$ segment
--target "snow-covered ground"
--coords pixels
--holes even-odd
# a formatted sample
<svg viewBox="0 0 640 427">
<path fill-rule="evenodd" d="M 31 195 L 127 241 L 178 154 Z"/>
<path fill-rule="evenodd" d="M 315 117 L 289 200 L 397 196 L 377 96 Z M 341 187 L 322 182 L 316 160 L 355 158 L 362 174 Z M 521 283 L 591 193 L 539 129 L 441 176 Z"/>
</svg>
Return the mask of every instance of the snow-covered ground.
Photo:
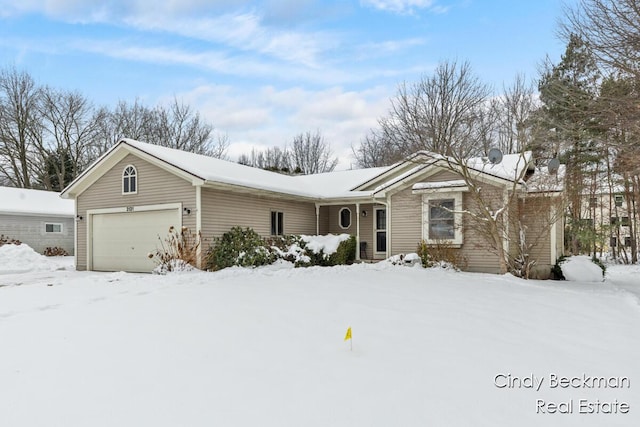
<svg viewBox="0 0 640 427">
<path fill-rule="evenodd" d="M 74 272 L 71 258 L 32 258 L 26 267 L 7 255 L 0 257 L 0 426 L 549 426 L 640 426 L 640 267 L 610 266 L 605 282 L 524 281 L 512 277 L 397 266 L 385 263 L 344 267 L 294 269 L 282 263 L 261 269 L 227 269 L 214 273 L 192 272 L 162 276 L 120 273 Z M 611 410 L 629 406 L 628 414 L 584 414 L 581 409 Z M 594 377 L 607 379 L 607 386 L 585 387 Z M 573 413 L 549 413 L 552 402 Z M 565 376 L 575 387 L 552 387 Z M 353 349 L 342 339 L 351 325 Z"/>
</svg>

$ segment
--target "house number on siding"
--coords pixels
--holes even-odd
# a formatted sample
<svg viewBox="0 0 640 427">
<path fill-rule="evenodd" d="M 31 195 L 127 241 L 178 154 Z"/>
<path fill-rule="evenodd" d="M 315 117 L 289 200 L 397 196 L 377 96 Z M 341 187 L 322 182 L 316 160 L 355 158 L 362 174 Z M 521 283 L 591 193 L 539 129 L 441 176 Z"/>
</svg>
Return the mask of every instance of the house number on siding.
<svg viewBox="0 0 640 427">
<path fill-rule="evenodd" d="M 132 212 L 134 211 L 134 207 L 132 206 L 127 206 L 126 208 L 126 212 Z"/>
</svg>

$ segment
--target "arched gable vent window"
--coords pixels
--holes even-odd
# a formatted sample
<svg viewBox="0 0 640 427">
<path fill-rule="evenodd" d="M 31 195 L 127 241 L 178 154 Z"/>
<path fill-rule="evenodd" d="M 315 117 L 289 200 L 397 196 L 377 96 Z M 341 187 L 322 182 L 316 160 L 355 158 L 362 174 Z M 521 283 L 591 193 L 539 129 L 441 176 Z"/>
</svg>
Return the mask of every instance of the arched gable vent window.
<svg viewBox="0 0 640 427">
<path fill-rule="evenodd" d="M 351 225 L 351 212 L 349 208 L 342 208 L 339 212 L 339 223 L 340 227 L 344 229 L 348 229 Z"/>
<path fill-rule="evenodd" d="M 131 165 L 127 165 L 124 170 L 122 177 L 122 194 L 137 194 L 137 171 L 135 167 Z"/>
</svg>

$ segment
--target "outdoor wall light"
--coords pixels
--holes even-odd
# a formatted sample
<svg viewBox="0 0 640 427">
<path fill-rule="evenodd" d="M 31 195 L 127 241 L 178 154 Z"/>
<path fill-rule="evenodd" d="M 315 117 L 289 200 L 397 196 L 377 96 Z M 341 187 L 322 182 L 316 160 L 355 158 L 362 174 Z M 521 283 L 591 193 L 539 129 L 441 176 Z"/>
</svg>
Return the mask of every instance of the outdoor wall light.
<svg viewBox="0 0 640 427">
<path fill-rule="evenodd" d="M 188 215 L 192 212 L 191 211 L 190 209 L 185 207 L 184 209 L 183 207 L 183 212 L 187 215 Z"/>
<path fill-rule="evenodd" d="M 83 218 L 81 215 L 76 215 L 76 221 L 81 221 Z"/>
<path fill-rule="evenodd" d="M 367 216 L 367 212 L 366 210 L 362 210 L 361 215 L 363 216 L 361 217 L 365 217 Z"/>
</svg>

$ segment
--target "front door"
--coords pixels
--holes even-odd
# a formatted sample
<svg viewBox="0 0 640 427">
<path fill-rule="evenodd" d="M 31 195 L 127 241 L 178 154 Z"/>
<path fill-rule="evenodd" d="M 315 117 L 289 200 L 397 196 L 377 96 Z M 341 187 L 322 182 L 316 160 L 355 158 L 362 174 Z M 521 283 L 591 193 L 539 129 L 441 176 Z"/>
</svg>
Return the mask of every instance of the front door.
<svg viewBox="0 0 640 427">
<path fill-rule="evenodd" d="M 375 246 L 375 254 L 378 255 L 386 256 L 387 248 L 387 227 L 386 212 L 386 208 L 382 207 L 383 208 L 374 208 L 374 224 Z"/>
</svg>

